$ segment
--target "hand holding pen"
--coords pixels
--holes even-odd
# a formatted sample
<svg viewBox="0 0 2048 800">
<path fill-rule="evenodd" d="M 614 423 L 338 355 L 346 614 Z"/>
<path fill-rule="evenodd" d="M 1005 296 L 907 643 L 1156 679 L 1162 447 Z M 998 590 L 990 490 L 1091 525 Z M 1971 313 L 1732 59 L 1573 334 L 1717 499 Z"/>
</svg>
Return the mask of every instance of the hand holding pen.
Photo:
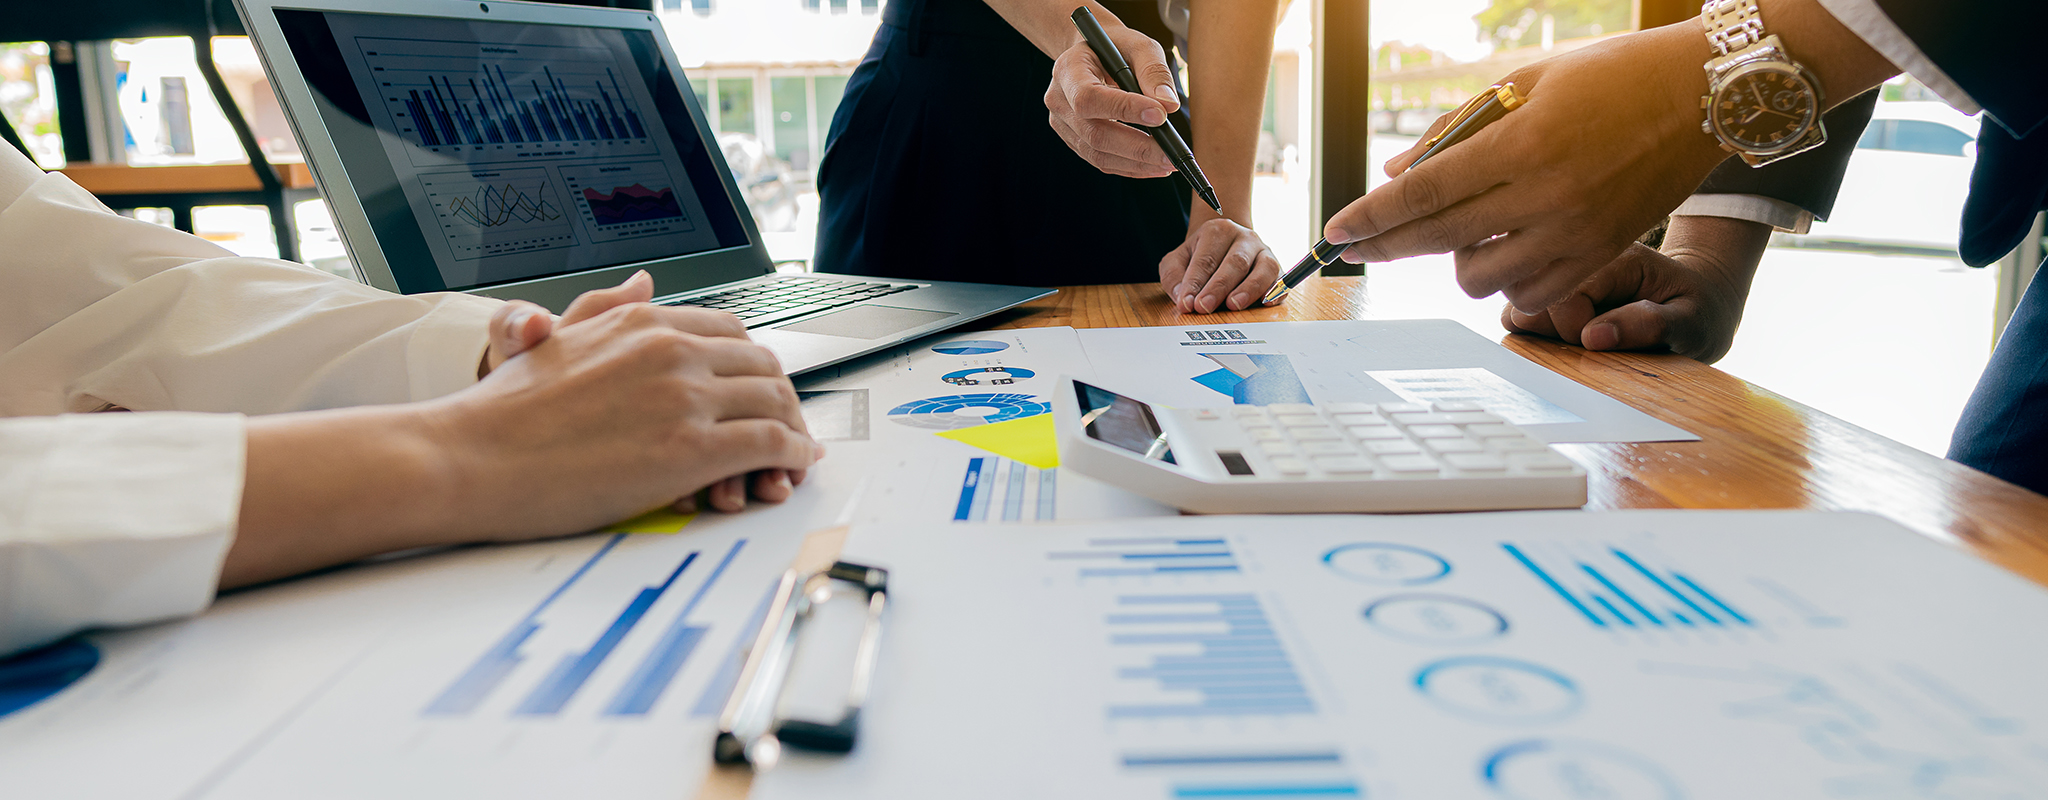
<svg viewBox="0 0 2048 800">
<path fill-rule="evenodd" d="M 1139 178 L 1158 178 L 1179 171 L 1202 200 L 1221 213 L 1216 194 L 1178 130 L 1168 123 L 1167 115 L 1179 109 L 1179 99 L 1163 50 L 1149 37 L 1119 25 L 1113 32 L 1104 28 L 1086 6 L 1076 8 L 1071 16 L 1086 45 L 1070 48 L 1055 61 L 1053 79 L 1045 97 L 1052 127 L 1075 152 L 1106 173 Z"/>
<path fill-rule="evenodd" d="M 1511 81 L 1493 86 L 1475 96 L 1446 119 L 1440 131 L 1420 145 L 1424 151 L 1403 168 L 1405 172 L 1472 136 L 1526 102 Z M 1324 267 L 1336 262 L 1351 242 L 1333 243 L 1325 238 L 1316 243 L 1309 254 L 1276 281 L 1260 303 L 1265 306 L 1277 302 L 1293 288 Z"/>
</svg>

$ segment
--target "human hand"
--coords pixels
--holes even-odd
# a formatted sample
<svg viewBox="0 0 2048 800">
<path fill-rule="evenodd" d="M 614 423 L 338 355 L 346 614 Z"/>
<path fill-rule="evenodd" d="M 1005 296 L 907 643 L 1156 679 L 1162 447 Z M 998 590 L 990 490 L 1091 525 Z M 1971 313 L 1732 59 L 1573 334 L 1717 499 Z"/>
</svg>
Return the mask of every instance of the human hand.
<svg viewBox="0 0 2048 800">
<path fill-rule="evenodd" d="M 1051 80 L 1044 98 L 1051 127 L 1081 157 L 1105 173 L 1135 178 L 1157 178 L 1171 175 L 1176 169 L 1150 135 L 1130 125 L 1158 126 L 1167 123 L 1167 116 L 1181 105 L 1162 48 L 1148 36 L 1118 24 L 1105 24 L 1105 30 L 1129 64 L 1139 84 L 1148 94 L 1135 94 L 1121 90 L 1084 40 L 1078 40 L 1055 59 Z"/>
<path fill-rule="evenodd" d="M 1502 291 L 1516 308 L 1537 312 L 1563 302 L 1590 275 L 1613 261 L 1641 233 L 1681 202 L 1727 154 L 1699 128 L 1698 98 L 1706 92 L 1702 65 L 1712 54 L 1697 23 L 1686 23 L 1609 40 L 1531 65 L 1506 77 L 1528 98 L 1526 105 L 1413 170 L 1401 171 L 1420 154 L 1419 145 L 1388 166 L 1396 178 L 1338 212 L 1324 230 L 1331 242 L 1356 242 L 1345 252 L 1346 261 L 1382 261 L 1429 253 L 1455 252 L 1459 285 L 1473 298 Z"/>
<path fill-rule="evenodd" d="M 576 324 L 623 305 L 648 302 L 653 296 L 653 281 L 646 271 L 638 271 L 617 287 L 586 292 L 571 303 L 559 320 L 537 304 L 513 299 L 500 308 L 489 323 L 490 341 L 484 362 L 486 374 L 510 358 L 544 341 L 557 327 Z M 701 499 L 719 511 L 736 512 L 745 508 L 751 484 L 752 496 L 766 502 L 782 502 L 804 481 L 808 470 L 769 469 L 750 475 L 735 475 L 716 482 L 697 495 L 685 496 L 673 505 L 679 512 L 693 512 Z M 674 329 L 703 336 L 719 336 L 749 340 L 744 325 L 729 313 L 707 309 L 659 305 L 648 310 Z"/>
<path fill-rule="evenodd" d="M 803 470 L 820 458 L 823 449 L 807 435 L 794 391 L 771 352 L 737 337 L 697 335 L 676 330 L 664 308 L 629 303 L 555 330 L 548 339 L 505 363 L 475 387 L 434 402 L 426 411 L 459 494 L 451 505 L 485 521 L 487 535 L 514 538 L 596 527 L 687 496 L 726 478 L 766 470 Z"/>
<path fill-rule="evenodd" d="M 1196 226 L 1182 245 L 1167 254 L 1159 264 L 1160 283 L 1181 313 L 1211 313 L 1226 307 L 1230 310 L 1243 310 L 1256 304 L 1278 279 L 1281 264 L 1255 231 L 1226 218 L 1212 218 Z"/>
<path fill-rule="evenodd" d="M 1502 323 L 1508 330 L 1559 339 L 1593 350 L 1666 350 L 1712 364 L 1730 351 L 1755 272 L 1771 231 L 1767 225 L 1732 218 L 1675 217 L 1662 252 L 1637 243 L 1595 274 L 1561 302 L 1535 314 L 1524 314 L 1509 304 L 1502 310 Z"/>
</svg>

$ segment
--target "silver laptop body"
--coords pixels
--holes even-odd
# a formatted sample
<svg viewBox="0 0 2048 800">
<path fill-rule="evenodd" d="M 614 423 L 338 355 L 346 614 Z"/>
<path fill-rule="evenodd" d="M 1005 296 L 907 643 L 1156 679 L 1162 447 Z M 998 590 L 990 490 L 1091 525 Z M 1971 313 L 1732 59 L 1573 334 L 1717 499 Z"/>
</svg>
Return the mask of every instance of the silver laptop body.
<svg viewBox="0 0 2048 800">
<path fill-rule="evenodd" d="M 821 367 L 962 324 L 1051 293 L 1052 289 L 814 274 L 777 275 L 730 170 L 655 15 L 646 12 L 517 2 L 445 0 L 237 0 L 241 13 L 362 280 L 376 287 L 407 294 L 451 290 L 538 303 L 559 312 L 581 292 L 615 285 L 642 268 L 655 279 L 657 302 L 715 307 L 741 315 L 755 340 L 773 349 L 790 375 Z"/>
</svg>

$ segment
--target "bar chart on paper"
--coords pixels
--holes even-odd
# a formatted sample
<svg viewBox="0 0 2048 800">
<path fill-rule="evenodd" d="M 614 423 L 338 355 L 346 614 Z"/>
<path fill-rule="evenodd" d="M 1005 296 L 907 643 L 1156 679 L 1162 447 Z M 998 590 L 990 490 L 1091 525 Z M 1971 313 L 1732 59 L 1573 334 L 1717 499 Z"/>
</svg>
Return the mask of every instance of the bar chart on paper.
<svg viewBox="0 0 2048 800">
<path fill-rule="evenodd" d="M 1503 543 L 1499 548 L 1590 625 L 1598 629 L 1628 631 L 1715 631 L 1732 634 L 1764 633 L 1763 627 L 1719 592 L 1706 586 L 1702 578 L 1669 566 L 1651 552 L 1605 543 L 1586 543 L 1582 545 Z"/>
<path fill-rule="evenodd" d="M 609 49 L 526 43 L 469 43 L 413 39 L 359 37 L 355 40 L 399 135 L 414 144 L 415 165 L 445 164 L 449 157 L 480 164 L 573 145 L 575 156 L 655 155 L 646 120 L 622 82 L 638 77 L 620 74 L 621 67 Z"/>
<path fill-rule="evenodd" d="M 514 695 L 509 713 L 521 717 L 557 716 L 592 684 L 592 676 L 621 650 L 621 644 L 646 622 L 650 612 L 668 593 L 693 585 L 687 598 L 660 631 L 651 643 L 598 706 L 600 716 L 630 717 L 648 714 L 709 632 L 709 625 L 693 621 L 692 614 L 747 543 L 738 539 L 723 553 L 711 554 L 693 549 L 679 559 L 662 580 L 607 603 L 598 597 L 575 597 L 578 604 L 595 608 L 617 608 L 616 613 L 575 615 L 573 622 L 560 610 L 565 597 L 589 593 L 581 582 L 612 555 L 629 534 L 616 534 L 543 598 L 439 693 L 423 712 L 430 717 L 459 717 L 478 713 L 500 694 Z M 544 631 L 550 641 L 566 646 L 547 670 L 519 669 L 531 658 L 546 658 L 535 641 Z M 560 616 L 564 625 L 599 623 L 581 630 L 545 631 Z"/>
</svg>

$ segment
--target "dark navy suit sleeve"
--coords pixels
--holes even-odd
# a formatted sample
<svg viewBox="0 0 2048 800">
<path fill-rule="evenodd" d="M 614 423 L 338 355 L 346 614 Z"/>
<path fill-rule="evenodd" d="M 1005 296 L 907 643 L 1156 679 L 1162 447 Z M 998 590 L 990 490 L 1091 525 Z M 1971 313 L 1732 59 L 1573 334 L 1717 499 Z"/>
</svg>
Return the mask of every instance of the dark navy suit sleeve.
<svg viewBox="0 0 2048 800">
<path fill-rule="evenodd" d="M 1758 195 L 1789 203 L 1812 213 L 1816 218 L 1826 220 L 1831 212 L 1850 158 L 1873 112 L 1878 92 L 1873 90 L 1835 107 L 1823 117 L 1828 141 L 1819 148 L 1758 168 L 1751 167 L 1739 158 L 1731 157 L 1714 170 L 1697 190 L 1698 194 L 1735 194 Z"/>
<path fill-rule="evenodd" d="M 2037 0 L 1874 0 L 1876 4 L 1918 49 L 2015 138 L 2026 138 L 2048 118 L 2048 95 L 2040 91 L 2042 72 L 2039 56 L 2048 27 L 2048 4 Z"/>
</svg>

